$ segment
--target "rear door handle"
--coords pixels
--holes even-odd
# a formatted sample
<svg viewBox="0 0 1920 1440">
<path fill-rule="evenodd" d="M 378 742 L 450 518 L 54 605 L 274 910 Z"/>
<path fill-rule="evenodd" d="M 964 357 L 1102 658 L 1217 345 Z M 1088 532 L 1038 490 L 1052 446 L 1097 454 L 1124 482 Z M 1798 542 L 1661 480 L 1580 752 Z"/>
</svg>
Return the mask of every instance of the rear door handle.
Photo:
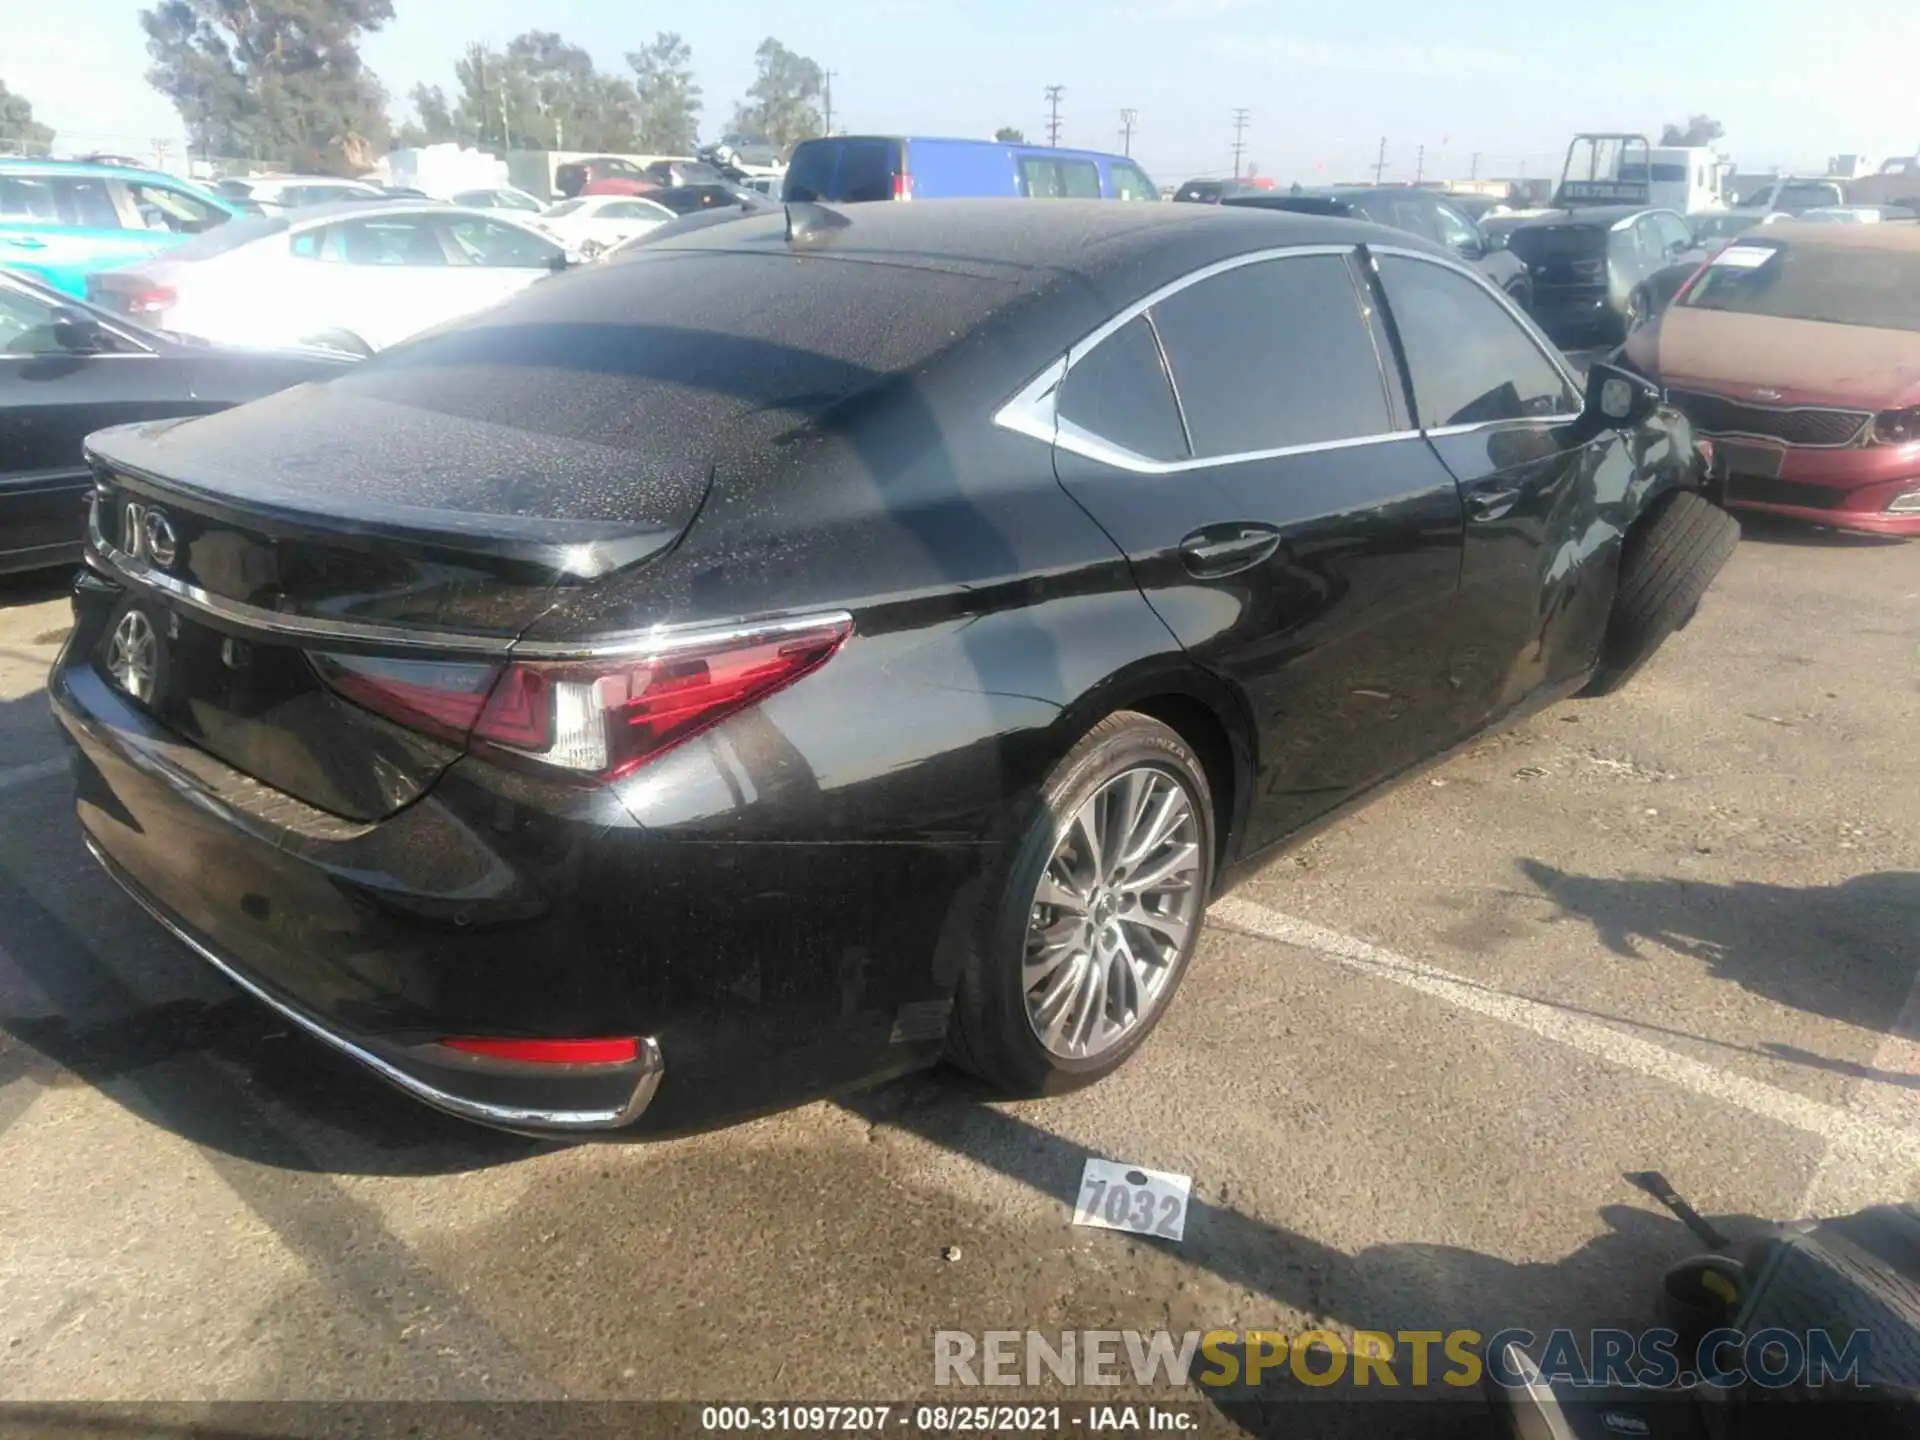
<svg viewBox="0 0 1920 1440">
<path fill-rule="evenodd" d="M 5 237 L 5 243 L 11 247 L 21 249 L 42 249 L 46 247 L 46 242 L 40 238 L 28 236 L 16 236 L 12 237 Z"/>
<path fill-rule="evenodd" d="M 1279 548 L 1282 538 L 1280 531 L 1269 525 L 1243 522 L 1207 528 L 1189 535 L 1179 545 L 1182 562 L 1189 573 L 1199 578 L 1217 578 L 1233 574 L 1264 562 Z"/>
<path fill-rule="evenodd" d="M 1498 520 L 1510 512 L 1523 496 L 1523 491 L 1517 488 L 1473 491 L 1467 496 L 1467 504 L 1474 518 L 1482 520 Z"/>
</svg>

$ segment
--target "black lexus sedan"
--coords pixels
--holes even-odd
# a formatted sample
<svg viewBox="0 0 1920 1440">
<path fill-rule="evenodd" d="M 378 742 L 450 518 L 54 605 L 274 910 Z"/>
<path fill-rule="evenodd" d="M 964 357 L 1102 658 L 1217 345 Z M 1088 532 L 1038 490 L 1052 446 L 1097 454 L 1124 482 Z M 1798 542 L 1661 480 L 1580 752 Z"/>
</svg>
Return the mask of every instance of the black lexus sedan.
<svg viewBox="0 0 1920 1440">
<path fill-rule="evenodd" d="M 1222 205 L 1366 220 L 1419 235 L 1456 253 L 1523 309 L 1531 307 L 1532 283 L 1528 266 L 1504 248 L 1492 244 L 1455 198 L 1409 185 L 1286 191 L 1278 190 L 1237 194 L 1223 198 Z"/>
<path fill-rule="evenodd" d="M 336 379 L 193 422 L 122 427 L 91 439 L 97 484 L 73 630 L 49 685 L 75 756 L 79 816 L 93 854 L 162 924 L 258 1000 L 425 1102 L 504 1128 L 551 1132 L 685 1129 L 954 1057 L 1008 1090 L 1038 1094 L 1098 1079 L 1138 1048 L 1169 1005 L 1219 887 L 1284 841 L 1488 726 L 1571 691 L 1610 689 L 1690 612 L 1724 555 L 1689 430 L 1645 381 L 1597 364 L 1584 398 L 1551 345 L 1471 269 L 1400 232 L 1336 220 L 1192 207 L 970 201 L 787 210 L 695 230 L 538 285 L 496 309 L 383 352 Z"/>
<path fill-rule="evenodd" d="M 22 275 L 0 270 L 0 574 L 74 563 L 80 560 L 91 474 L 82 451 L 86 435 L 104 426 L 148 419 L 206 414 L 306 380 L 337 374 L 347 361 L 334 355 L 236 350 L 163 335 L 108 314 Z"/>
</svg>

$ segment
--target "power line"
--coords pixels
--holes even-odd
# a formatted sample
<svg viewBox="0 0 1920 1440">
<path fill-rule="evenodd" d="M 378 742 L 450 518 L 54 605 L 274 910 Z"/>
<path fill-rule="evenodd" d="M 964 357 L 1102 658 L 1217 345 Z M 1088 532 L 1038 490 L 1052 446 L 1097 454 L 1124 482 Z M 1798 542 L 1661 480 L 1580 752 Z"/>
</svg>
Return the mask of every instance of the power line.
<svg viewBox="0 0 1920 1440">
<path fill-rule="evenodd" d="M 1059 107 L 1060 99 L 1064 92 L 1064 86 L 1056 84 L 1045 87 L 1045 94 L 1050 110 L 1048 125 L 1050 146 L 1058 147 L 1060 130 Z"/>
<path fill-rule="evenodd" d="M 1250 117 L 1250 111 L 1245 108 L 1236 108 L 1233 113 L 1234 129 L 1235 133 L 1233 145 L 1233 175 L 1236 180 L 1240 178 L 1243 153 L 1245 148 L 1244 133 Z"/>
<path fill-rule="evenodd" d="M 1122 123 L 1123 154 L 1130 156 L 1131 138 L 1138 114 L 1137 110 L 1133 108 L 1123 108 L 1120 112 Z"/>
</svg>

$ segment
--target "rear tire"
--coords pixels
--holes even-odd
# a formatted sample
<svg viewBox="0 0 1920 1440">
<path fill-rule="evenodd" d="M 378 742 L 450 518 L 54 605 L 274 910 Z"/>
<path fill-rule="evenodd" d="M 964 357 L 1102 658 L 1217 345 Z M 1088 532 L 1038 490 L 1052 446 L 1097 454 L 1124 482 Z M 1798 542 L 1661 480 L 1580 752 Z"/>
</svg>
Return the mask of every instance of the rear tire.
<svg viewBox="0 0 1920 1440">
<path fill-rule="evenodd" d="M 1165 723 L 1125 710 L 1101 720 L 1062 760 L 1044 784 L 1038 807 L 1003 871 L 998 901 L 983 922 L 959 981 L 949 1057 L 1005 1093 L 1029 1096 L 1063 1093 L 1097 1081 L 1123 1064 L 1150 1035 L 1170 1006 L 1198 940 L 1214 873 L 1215 825 L 1208 779 L 1194 750 Z M 1084 1028 L 1094 1038 L 1076 1053 L 1075 1034 Z M 1171 871 L 1164 886 L 1152 883 L 1162 870 Z M 1082 937 L 1050 945 L 1053 934 Z M 1165 841 L 1148 843 L 1163 825 Z"/>
<path fill-rule="evenodd" d="M 1675 491 L 1666 496 L 1649 518 L 1629 532 L 1624 543 L 1619 583 L 1599 664 L 1581 695 L 1591 698 L 1611 694 L 1623 687 L 1669 636 L 1690 622 L 1713 579 L 1738 546 L 1740 526 L 1728 513 L 1692 491 Z"/>
</svg>

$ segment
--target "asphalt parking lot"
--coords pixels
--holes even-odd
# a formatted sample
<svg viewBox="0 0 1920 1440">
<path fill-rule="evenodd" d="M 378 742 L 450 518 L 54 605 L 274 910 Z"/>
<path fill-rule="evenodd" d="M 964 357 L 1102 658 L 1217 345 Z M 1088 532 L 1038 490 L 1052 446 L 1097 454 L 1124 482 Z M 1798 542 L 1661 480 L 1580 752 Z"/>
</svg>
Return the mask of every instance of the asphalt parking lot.
<svg viewBox="0 0 1920 1440">
<path fill-rule="evenodd" d="M 0 1350 L 0 1399 L 30 1401 L 258 1398 L 609 1397 L 893 1399 L 930 1393 L 930 1332 L 944 1328 L 1482 1328 L 1645 1322 L 1660 1271 L 1697 1246 L 1622 1175 L 1659 1168 L 1708 1215 L 1778 1217 L 1920 1195 L 1920 797 L 1913 746 L 1920 722 L 1920 547 L 1755 526 L 1692 625 L 1621 696 L 1562 705 L 1455 758 L 1270 866 L 1218 907 L 1174 1011 L 1140 1057 L 1104 1086 L 1052 1102 L 997 1104 L 942 1072 L 681 1141 L 564 1148 L 488 1133 L 423 1110 L 326 1053 L 220 983 L 115 890 L 81 849 L 42 680 L 67 622 L 59 579 L 0 585 Z M 1088 1153 L 1193 1175 L 1197 1198 L 1183 1243 L 1156 1244 L 1067 1224 Z"/>
</svg>

